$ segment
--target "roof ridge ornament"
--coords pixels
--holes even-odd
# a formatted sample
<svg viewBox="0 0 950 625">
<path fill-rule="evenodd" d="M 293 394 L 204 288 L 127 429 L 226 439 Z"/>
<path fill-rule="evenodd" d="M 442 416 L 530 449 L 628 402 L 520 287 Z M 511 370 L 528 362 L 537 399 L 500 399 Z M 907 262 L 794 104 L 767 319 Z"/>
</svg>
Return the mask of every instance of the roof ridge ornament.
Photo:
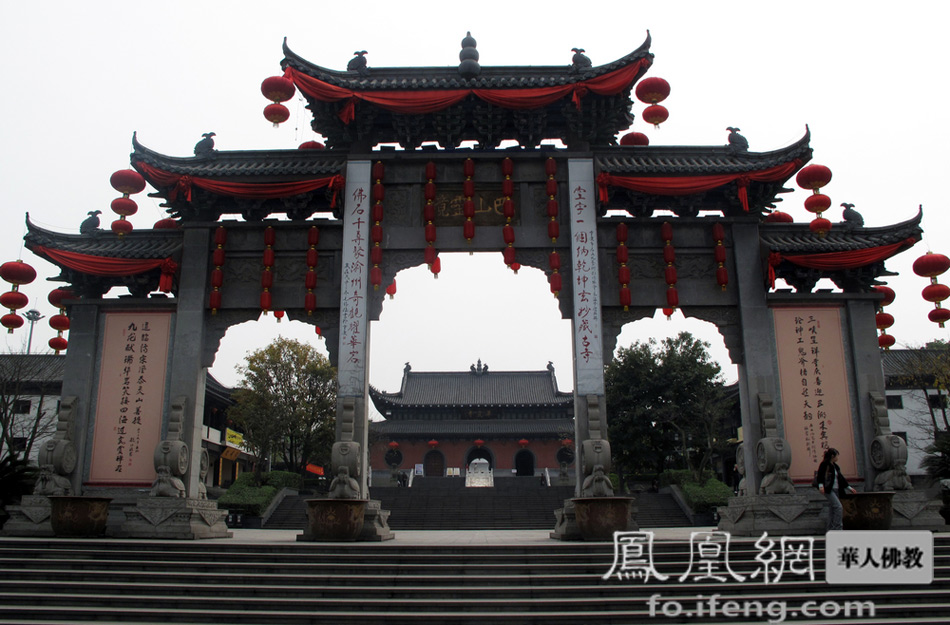
<svg viewBox="0 0 950 625">
<path fill-rule="evenodd" d="M 350 59 L 346 68 L 348 72 L 355 72 L 364 77 L 369 75 L 368 63 L 365 57 L 367 51 L 363 50 L 354 52 L 354 58 Z"/>
<path fill-rule="evenodd" d="M 572 60 L 571 72 L 576 73 L 583 72 L 592 68 L 592 60 L 584 54 L 585 49 L 576 47 L 571 49 L 574 53 Z"/>
<path fill-rule="evenodd" d="M 459 66 L 459 73 L 463 79 L 470 80 L 475 78 L 481 73 L 481 68 L 478 62 L 479 54 L 476 49 L 477 43 L 475 39 L 471 36 L 471 32 L 467 31 L 466 37 L 461 42 L 462 49 L 459 54 L 460 63 Z"/>
</svg>

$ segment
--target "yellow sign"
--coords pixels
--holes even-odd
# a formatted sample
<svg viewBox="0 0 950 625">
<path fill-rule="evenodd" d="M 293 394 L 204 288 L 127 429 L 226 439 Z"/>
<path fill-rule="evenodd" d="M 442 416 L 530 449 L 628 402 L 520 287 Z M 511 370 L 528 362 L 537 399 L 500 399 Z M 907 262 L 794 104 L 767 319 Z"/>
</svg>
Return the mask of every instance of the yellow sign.
<svg viewBox="0 0 950 625">
<path fill-rule="evenodd" d="M 226 447 L 221 454 L 221 458 L 227 460 L 236 460 L 240 455 L 240 450 L 235 448 L 230 447 Z"/>
<path fill-rule="evenodd" d="M 226 441 L 229 446 L 240 447 L 243 443 L 243 434 L 228 428 L 226 431 Z"/>
</svg>

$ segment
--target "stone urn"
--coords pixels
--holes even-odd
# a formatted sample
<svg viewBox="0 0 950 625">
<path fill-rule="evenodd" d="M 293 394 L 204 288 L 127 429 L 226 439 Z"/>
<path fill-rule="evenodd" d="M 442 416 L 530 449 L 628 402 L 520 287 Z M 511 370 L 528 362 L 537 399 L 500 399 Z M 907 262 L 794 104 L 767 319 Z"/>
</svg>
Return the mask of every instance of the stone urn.
<svg viewBox="0 0 950 625">
<path fill-rule="evenodd" d="M 878 492 L 862 492 L 847 496 L 841 499 L 843 511 L 843 530 L 890 530 L 893 514 L 892 500 L 895 493 L 891 491 L 880 491 Z"/>
<path fill-rule="evenodd" d="M 587 541 L 609 541 L 613 540 L 614 531 L 627 531 L 633 498 L 616 496 L 612 497 L 588 497 L 572 499 L 575 507 L 576 523 L 583 539 Z"/>
<path fill-rule="evenodd" d="M 363 528 L 364 516 L 368 501 L 364 499 L 306 499 L 309 529 L 307 540 L 340 542 L 357 540 Z"/>
<path fill-rule="evenodd" d="M 105 535 L 109 513 L 110 497 L 76 496 L 49 496 L 51 507 L 50 522 L 54 535 L 58 537 L 97 537 Z"/>
</svg>

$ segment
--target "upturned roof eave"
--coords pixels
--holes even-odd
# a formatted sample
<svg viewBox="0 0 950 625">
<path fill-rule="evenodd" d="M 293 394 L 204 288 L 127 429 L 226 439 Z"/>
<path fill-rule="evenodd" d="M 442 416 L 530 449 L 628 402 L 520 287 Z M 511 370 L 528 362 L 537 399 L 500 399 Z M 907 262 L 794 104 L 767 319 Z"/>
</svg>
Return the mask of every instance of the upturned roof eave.
<svg viewBox="0 0 950 625">
<path fill-rule="evenodd" d="M 653 56 L 649 51 L 652 40 L 648 30 L 646 38 L 640 46 L 628 54 L 609 63 L 575 72 L 569 64 L 552 66 L 519 65 L 515 66 L 482 66 L 479 76 L 470 80 L 461 79 L 457 66 L 436 66 L 369 68 L 368 75 L 362 76 L 356 72 L 330 69 L 310 62 L 291 50 L 285 37 L 282 47 L 284 58 L 281 62 L 281 68 L 291 66 L 296 70 L 318 79 L 337 86 L 343 86 L 358 91 L 380 91 L 414 89 L 432 89 L 447 88 L 486 88 L 506 88 L 495 83 L 503 78 L 522 79 L 535 78 L 539 87 L 579 82 L 600 76 L 639 60 Z M 507 88 L 521 89 L 526 88 L 525 84 L 510 84 Z"/>
<path fill-rule="evenodd" d="M 899 223 L 885 226 L 850 228 L 846 226 L 832 228 L 823 237 L 819 237 L 810 231 L 807 223 L 764 223 L 759 231 L 760 241 L 769 251 L 789 254 L 805 252 L 814 253 L 843 251 L 869 248 L 898 243 L 903 240 L 912 239 L 916 242 L 922 239 L 922 208 L 918 208 L 917 215 Z"/>
<path fill-rule="evenodd" d="M 175 229 L 137 229 L 125 234 L 121 238 L 109 230 L 102 230 L 92 235 L 60 233 L 45 229 L 32 223 L 27 212 L 26 219 L 27 233 L 24 238 L 24 245 L 31 251 L 58 266 L 62 265 L 42 254 L 40 247 L 88 255 L 115 258 L 155 259 L 172 257 L 180 254 L 183 243 L 182 231 Z M 136 240 L 143 244 L 134 245 Z"/>
</svg>

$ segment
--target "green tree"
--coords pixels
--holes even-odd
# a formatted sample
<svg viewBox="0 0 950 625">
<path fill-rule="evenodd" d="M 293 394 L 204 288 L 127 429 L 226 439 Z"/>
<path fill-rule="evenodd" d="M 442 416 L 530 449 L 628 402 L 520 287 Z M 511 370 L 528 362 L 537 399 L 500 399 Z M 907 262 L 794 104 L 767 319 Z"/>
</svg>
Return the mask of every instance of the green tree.
<svg viewBox="0 0 950 625">
<path fill-rule="evenodd" d="M 950 430 L 950 420 L 947 409 L 947 394 L 950 389 L 950 349 L 944 340 L 935 340 L 927 343 L 924 348 L 901 350 L 892 350 L 888 374 L 889 382 L 899 387 L 918 390 L 926 401 L 927 415 L 934 432 L 941 430 L 938 420 L 938 414 L 943 423 L 943 429 Z M 930 389 L 936 389 L 937 400 L 930 400 Z M 922 422 L 920 425 L 926 427 Z"/>
<path fill-rule="evenodd" d="M 728 435 L 722 429 L 731 404 L 726 396 L 719 365 L 710 358 L 709 345 L 685 331 L 676 336 L 658 342 L 654 339 L 620 349 L 615 359 L 606 367 L 605 376 L 610 435 L 615 462 L 625 471 L 663 471 L 670 458 L 678 457 L 680 465 L 691 471 L 698 482 Z"/>
<path fill-rule="evenodd" d="M 259 459 L 256 470 L 259 475 L 266 459 L 281 461 L 291 470 L 301 471 L 308 462 L 323 464 L 329 462 L 330 452 L 335 436 L 336 372 L 327 359 L 311 346 L 292 339 L 279 337 L 269 345 L 250 353 L 245 364 L 236 368 L 242 379 L 234 395 L 236 404 L 230 408 L 228 415 L 243 432 L 245 443 Z"/>
</svg>

